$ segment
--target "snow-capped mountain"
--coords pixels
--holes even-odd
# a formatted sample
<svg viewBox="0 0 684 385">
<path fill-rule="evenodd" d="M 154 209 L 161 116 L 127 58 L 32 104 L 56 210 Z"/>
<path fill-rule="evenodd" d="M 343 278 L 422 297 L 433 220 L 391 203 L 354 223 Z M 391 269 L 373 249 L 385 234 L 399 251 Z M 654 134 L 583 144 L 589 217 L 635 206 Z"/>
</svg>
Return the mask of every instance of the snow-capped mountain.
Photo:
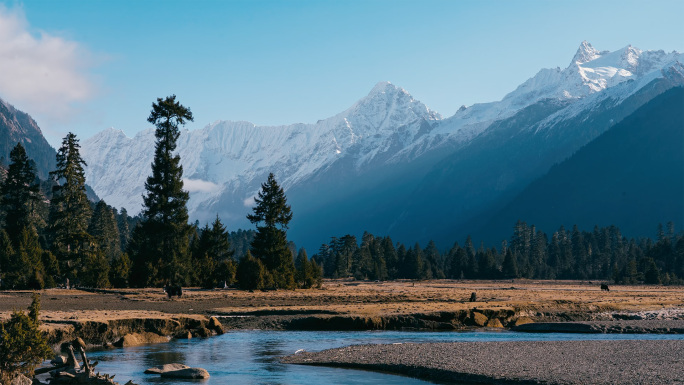
<svg viewBox="0 0 684 385">
<path fill-rule="evenodd" d="M 499 101 L 463 107 L 454 115 L 446 119 L 411 97 L 408 92 L 387 82 L 378 83 L 369 94 L 344 112 L 314 124 L 262 127 L 246 122 L 217 121 L 200 130 L 182 132 L 177 148 L 184 168 L 185 186 L 191 193 L 189 207 L 191 218 L 205 222 L 219 214 L 229 228 L 248 227 L 245 216 L 250 209 L 252 199 L 269 172 L 273 172 L 287 193 L 295 214 L 290 233 L 297 237 L 321 238 L 306 241 L 319 243 L 340 232 L 355 233 L 366 230 L 384 234 L 397 231 L 402 235 L 420 237 L 413 229 L 425 218 L 418 214 L 427 203 L 433 206 L 445 200 L 459 204 L 442 211 L 440 226 L 456 227 L 496 202 L 521 190 L 525 184 L 542 174 L 653 97 L 670 87 L 683 84 L 684 75 L 684 55 L 675 52 L 645 51 L 629 46 L 613 52 L 600 52 L 584 41 L 566 68 L 543 69 Z M 154 131 L 150 128 L 129 139 L 120 130 L 108 129 L 84 141 L 81 152 L 88 165 L 85 176 L 98 195 L 112 206 L 125 207 L 131 215 L 140 212 L 145 181 L 150 172 L 154 149 Z M 422 232 L 428 237 L 432 230 L 425 227 Z"/>
<path fill-rule="evenodd" d="M 223 194 L 230 194 L 247 206 L 269 172 L 275 172 L 283 188 L 288 188 L 344 157 L 354 156 L 354 166 L 359 168 L 381 154 L 409 145 L 432 123 L 440 120 L 441 116 L 414 99 L 404 90 L 384 81 L 376 85 L 368 95 L 340 114 L 313 124 L 300 124 L 272 127 L 256 126 L 247 122 L 217 121 L 200 130 L 182 131 L 177 147 L 184 167 L 185 187 L 191 194 L 189 212 L 196 214 L 212 204 Z M 81 152 L 88 165 L 86 173 L 87 180 L 106 202 L 116 207 L 125 207 L 131 215 L 141 211 L 145 180 L 150 173 L 155 139 L 153 127 L 141 132 L 129 139 L 122 131 L 109 128 L 84 141 Z"/>
</svg>

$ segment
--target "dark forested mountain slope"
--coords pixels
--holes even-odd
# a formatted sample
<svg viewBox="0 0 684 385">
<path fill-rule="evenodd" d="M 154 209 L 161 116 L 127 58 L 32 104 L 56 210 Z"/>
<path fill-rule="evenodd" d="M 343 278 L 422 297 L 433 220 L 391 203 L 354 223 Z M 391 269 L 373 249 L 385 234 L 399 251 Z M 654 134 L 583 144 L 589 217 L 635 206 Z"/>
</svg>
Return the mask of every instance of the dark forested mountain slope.
<svg viewBox="0 0 684 385">
<path fill-rule="evenodd" d="M 48 178 L 48 173 L 54 169 L 55 163 L 56 151 L 48 144 L 36 122 L 27 114 L 14 108 L 14 107 L 0 99 L 0 156 L 5 166 L 9 161 L 9 154 L 12 148 L 20 141 L 25 148 L 28 156 L 36 163 L 37 175 L 44 180 Z"/>
<path fill-rule="evenodd" d="M 684 88 L 678 86 L 653 99 L 600 136 L 580 149 L 570 158 L 554 167 L 543 177 L 535 181 L 475 233 L 477 239 L 497 240 L 504 239 L 518 219 L 525 221 L 548 233 L 555 231 L 561 223 L 567 226 L 575 224 L 586 230 L 598 226 L 617 225 L 627 236 L 645 236 L 654 234 L 657 224 L 673 221 L 678 228 L 684 225 Z"/>
</svg>

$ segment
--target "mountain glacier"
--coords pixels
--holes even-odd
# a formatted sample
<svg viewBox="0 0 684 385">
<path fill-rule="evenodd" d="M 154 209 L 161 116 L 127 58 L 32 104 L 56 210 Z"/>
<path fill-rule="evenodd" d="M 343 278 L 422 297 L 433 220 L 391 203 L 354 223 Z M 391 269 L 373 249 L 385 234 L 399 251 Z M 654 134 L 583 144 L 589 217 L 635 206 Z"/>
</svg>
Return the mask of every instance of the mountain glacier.
<svg viewBox="0 0 684 385">
<path fill-rule="evenodd" d="M 659 80 L 673 78 L 673 83 L 682 82 L 684 55 L 675 52 L 645 51 L 629 46 L 613 52 L 600 52 L 583 41 L 568 67 L 542 70 L 499 101 L 463 107 L 451 117 L 445 119 L 411 96 L 407 91 L 388 82 L 378 83 L 369 94 L 342 113 L 316 123 L 269 127 L 257 126 L 247 122 L 218 121 L 198 130 L 183 130 L 177 144 L 184 170 L 185 186 L 190 193 L 189 210 L 192 219 L 207 222 L 218 213 L 230 228 L 248 226 L 245 217 L 262 182 L 271 171 L 295 202 L 317 199 L 319 209 L 335 203 L 315 192 L 324 183 L 335 182 L 334 201 L 353 197 L 362 203 L 361 195 L 377 190 L 376 184 L 388 174 L 397 173 L 391 183 L 404 184 L 407 196 L 418 202 L 422 197 L 414 192 L 422 189 L 420 178 L 450 156 L 467 153 L 484 137 L 494 135 L 503 122 L 510 125 L 535 112 L 534 120 L 515 126 L 514 134 L 521 132 L 548 136 L 568 122 L 598 108 L 613 108 Z M 131 215 L 141 212 L 145 181 L 150 172 L 154 149 L 154 130 L 149 128 L 128 139 L 121 130 L 107 129 L 82 142 L 81 154 L 88 164 L 85 177 L 97 194 L 110 205 L 126 208 Z M 581 136 L 583 140 L 573 141 L 563 150 L 571 153 L 616 122 L 609 122 L 596 132 L 563 134 Z M 389 231 L 406 217 L 401 202 L 397 202 L 396 216 L 374 230 Z M 400 182 L 401 176 L 419 169 L 424 171 L 411 182 Z M 559 159 L 547 159 L 532 176 L 547 169 Z M 353 218 L 355 208 L 369 213 L 369 208 L 360 203 L 348 213 Z M 308 217 L 327 214 L 303 210 Z M 317 219 L 308 218 L 309 227 L 316 227 Z M 327 236 L 340 235 L 328 231 Z M 359 232 L 355 227 L 347 232 Z"/>
</svg>

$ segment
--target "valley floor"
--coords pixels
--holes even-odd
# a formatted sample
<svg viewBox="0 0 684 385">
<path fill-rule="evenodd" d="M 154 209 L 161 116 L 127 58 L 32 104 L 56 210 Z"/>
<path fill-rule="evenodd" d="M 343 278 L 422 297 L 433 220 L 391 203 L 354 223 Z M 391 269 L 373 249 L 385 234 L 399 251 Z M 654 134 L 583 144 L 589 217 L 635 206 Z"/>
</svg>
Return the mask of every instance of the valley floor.
<svg viewBox="0 0 684 385">
<path fill-rule="evenodd" d="M 467 281 L 451 280 L 372 282 L 340 280 L 325 280 L 322 289 L 286 291 L 261 291 L 251 292 L 232 289 L 184 289 L 182 297 L 168 299 L 161 289 L 118 289 L 93 291 L 52 289 L 42 291 L 41 319 L 49 328 L 58 328 L 62 325 L 89 321 L 104 322 L 127 319 L 216 316 L 226 328 L 295 329 L 303 330 L 320 329 L 436 329 L 443 330 L 482 326 L 500 326 L 492 320 L 496 317 L 504 328 L 525 322 L 582 321 L 607 321 L 619 319 L 684 319 L 684 291 L 682 287 L 655 286 L 611 286 L 611 291 L 601 291 L 599 282 L 511 280 L 503 281 Z M 28 308 L 32 294 L 27 291 L 2 291 L 0 295 L 0 318 L 8 318 L 12 310 Z M 468 302 L 473 292 L 477 297 L 475 302 Z"/>
</svg>

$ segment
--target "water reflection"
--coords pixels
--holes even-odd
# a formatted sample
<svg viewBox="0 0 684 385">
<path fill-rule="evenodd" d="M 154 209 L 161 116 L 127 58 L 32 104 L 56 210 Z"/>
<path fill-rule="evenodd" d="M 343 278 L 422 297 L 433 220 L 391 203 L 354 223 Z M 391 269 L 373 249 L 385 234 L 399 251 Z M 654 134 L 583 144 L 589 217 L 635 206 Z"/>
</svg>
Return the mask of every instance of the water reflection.
<svg viewBox="0 0 684 385">
<path fill-rule="evenodd" d="M 203 367 L 212 375 L 209 379 L 201 381 L 201 385 L 221 385 L 230 383 L 252 385 L 262 384 L 301 385 L 381 384 L 386 385 L 425 385 L 429 382 L 387 374 L 344 369 L 280 364 L 278 358 L 284 355 L 291 354 L 300 349 L 315 351 L 355 344 L 413 342 L 488 341 L 525 340 L 638 339 L 684 339 L 684 335 L 599 335 L 557 334 L 520 334 L 508 332 L 472 332 L 468 333 L 446 332 L 437 333 L 421 332 L 293 332 L 271 331 L 239 331 L 205 339 L 177 340 L 164 344 L 92 352 L 89 356 L 94 360 L 100 361 L 97 370 L 103 373 L 116 374 L 116 381 L 123 384 L 130 379 L 139 384 L 186 384 L 187 381 L 163 379 L 156 375 L 144 375 L 143 371 L 152 366 L 177 362 L 194 367 Z"/>
<path fill-rule="evenodd" d="M 269 339 L 265 341 L 261 341 L 255 340 L 252 345 L 253 354 L 255 357 L 255 361 L 259 362 L 264 370 L 269 372 L 278 373 L 287 370 L 286 366 L 279 362 L 278 357 L 286 355 L 288 353 L 284 351 L 284 344 L 283 340 Z"/>
</svg>

